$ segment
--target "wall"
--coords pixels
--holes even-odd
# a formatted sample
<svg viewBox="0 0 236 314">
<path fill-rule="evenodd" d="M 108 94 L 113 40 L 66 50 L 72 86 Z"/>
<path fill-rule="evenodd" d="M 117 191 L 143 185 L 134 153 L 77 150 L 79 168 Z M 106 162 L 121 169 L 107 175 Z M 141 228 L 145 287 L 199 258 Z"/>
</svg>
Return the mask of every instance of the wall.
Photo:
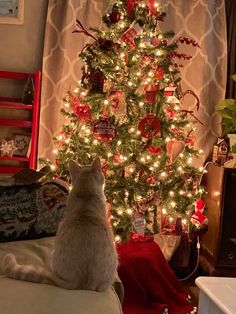
<svg viewBox="0 0 236 314">
<path fill-rule="evenodd" d="M 42 63 L 42 58 L 44 35 L 46 17 L 48 0 L 24 0 L 24 25 L 18 25 L 0 24 L 0 36 L 1 40 L 0 47 L 0 70 L 27 72 L 33 72 L 37 69 L 41 69 Z"/>
</svg>

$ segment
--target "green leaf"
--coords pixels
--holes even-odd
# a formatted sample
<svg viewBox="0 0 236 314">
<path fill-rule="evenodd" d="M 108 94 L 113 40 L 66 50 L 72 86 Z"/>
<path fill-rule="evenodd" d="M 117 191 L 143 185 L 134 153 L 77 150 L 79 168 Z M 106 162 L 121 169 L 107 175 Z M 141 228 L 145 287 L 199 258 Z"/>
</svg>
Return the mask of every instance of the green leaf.
<svg viewBox="0 0 236 314">
<path fill-rule="evenodd" d="M 236 81 L 236 74 L 235 74 L 230 77 L 234 80 L 232 81 Z"/>
<path fill-rule="evenodd" d="M 227 109 L 222 109 L 224 110 L 217 111 L 220 116 L 226 119 L 232 119 L 232 116 L 231 111 L 230 111 Z"/>
<path fill-rule="evenodd" d="M 234 105 L 235 106 L 236 106 L 235 101 L 234 99 L 224 99 L 226 100 L 221 100 L 217 103 L 216 107 L 216 111 L 220 111 L 224 109 Z"/>
</svg>

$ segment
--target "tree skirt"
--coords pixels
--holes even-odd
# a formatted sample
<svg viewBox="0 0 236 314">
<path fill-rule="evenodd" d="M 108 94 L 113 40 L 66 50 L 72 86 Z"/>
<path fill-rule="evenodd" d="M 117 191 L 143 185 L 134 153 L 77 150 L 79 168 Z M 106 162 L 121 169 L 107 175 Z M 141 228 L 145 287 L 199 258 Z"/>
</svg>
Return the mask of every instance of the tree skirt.
<svg viewBox="0 0 236 314">
<path fill-rule="evenodd" d="M 119 256 L 119 267 L 118 272 L 124 286 L 125 294 L 123 305 L 124 314 L 161 314 L 165 313 L 174 314 L 178 314 L 195 313 L 192 306 L 188 300 L 188 295 L 182 288 L 175 275 L 163 255 L 158 245 L 154 242 L 135 242 L 133 239 L 123 244 L 117 245 L 117 248 Z"/>
</svg>

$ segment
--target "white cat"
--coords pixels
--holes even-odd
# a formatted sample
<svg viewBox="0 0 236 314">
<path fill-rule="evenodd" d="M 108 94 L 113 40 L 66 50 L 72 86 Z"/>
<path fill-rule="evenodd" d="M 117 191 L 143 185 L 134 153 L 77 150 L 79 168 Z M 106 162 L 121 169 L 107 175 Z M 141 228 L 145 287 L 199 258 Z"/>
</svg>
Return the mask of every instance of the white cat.
<svg viewBox="0 0 236 314">
<path fill-rule="evenodd" d="M 112 284 L 115 278 L 118 261 L 111 228 L 108 224 L 105 208 L 105 198 L 103 190 L 104 184 L 104 177 L 102 173 L 100 159 L 98 158 L 89 166 L 80 166 L 74 161 L 69 161 L 69 167 L 72 183 L 72 189 L 68 196 L 67 207 L 64 218 L 60 224 L 56 235 L 54 252 L 52 256 L 51 271 L 41 268 L 36 268 L 32 265 L 19 265 L 16 260 L 13 254 L 6 255 L 3 262 L 5 272 L 8 277 L 27 281 L 53 284 L 68 289 L 81 289 L 99 291 L 106 291 Z"/>
</svg>

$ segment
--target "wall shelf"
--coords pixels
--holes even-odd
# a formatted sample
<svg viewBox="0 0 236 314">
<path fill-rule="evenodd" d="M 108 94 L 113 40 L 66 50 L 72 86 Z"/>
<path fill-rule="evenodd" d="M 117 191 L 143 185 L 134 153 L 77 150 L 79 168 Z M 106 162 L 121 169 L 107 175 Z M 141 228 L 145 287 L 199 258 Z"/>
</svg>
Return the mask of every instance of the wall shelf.
<svg viewBox="0 0 236 314">
<path fill-rule="evenodd" d="M 11 157 L 7 156 L 0 156 L 0 174 L 12 174 L 16 172 L 25 168 L 36 169 L 37 163 L 37 153 L 38 139 L 39 125 L 40 103 L 41 72 L 39 71 L 32 73 L 11 72 L 7 71 L 0 71 L 0 79 L 15 80 L 21 80 L 25 84 L 30 76 L 33 81 L 33 90 L 34 88 L 33 103 L 31 104 L 23 104 L 21 99 L 18 97 L 10 97 L 3 95 L 0 96 L 0 110 L 4 111 L 4 118 L 0 118 L 0 127 L 7 127 L 19 129 L 19 134 L 24 135 L 26 131 L 30 138 L 29 151 L 26 156 L 15 156 Z M 24 111 L 29 113 L 30 117 L 24 120 L 17 117 L 19 110 L 20 112 Z M 11 115 L 11 112 L 14 112 L 14 115 Z M 17 162 L 17 165 L 13 164 Z"/>
</svg>

